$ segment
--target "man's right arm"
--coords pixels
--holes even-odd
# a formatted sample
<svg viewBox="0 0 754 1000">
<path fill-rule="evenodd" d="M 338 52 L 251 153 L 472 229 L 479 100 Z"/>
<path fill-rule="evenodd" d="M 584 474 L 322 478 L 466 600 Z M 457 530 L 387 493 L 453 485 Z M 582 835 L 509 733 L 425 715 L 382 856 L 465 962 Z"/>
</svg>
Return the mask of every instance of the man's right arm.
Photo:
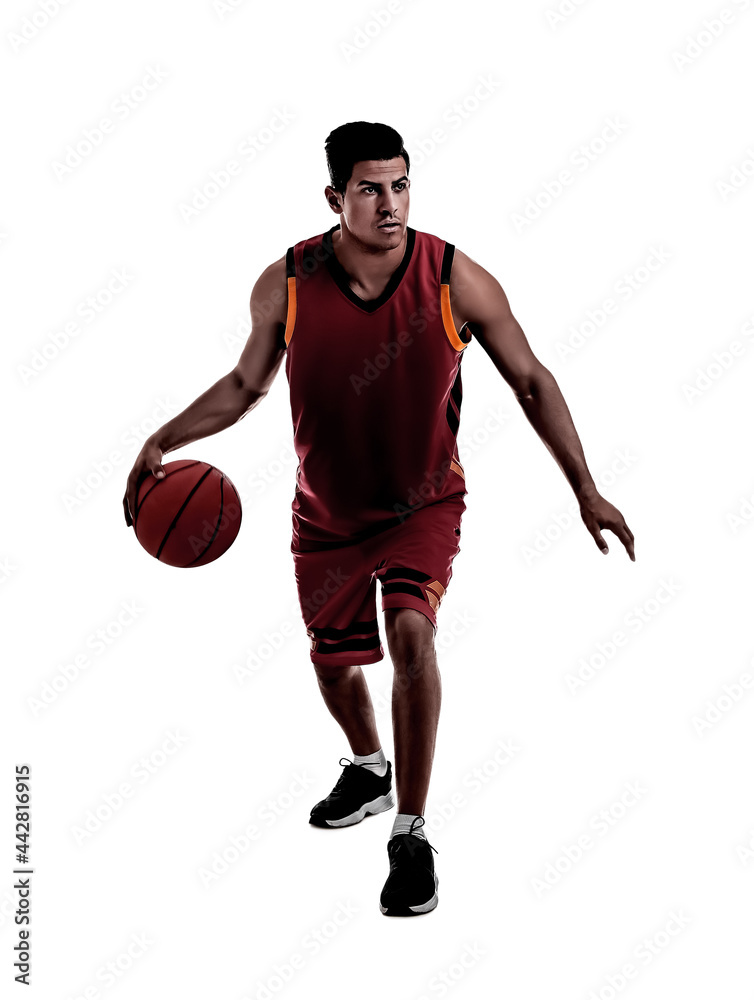
<svg viewBox="0 0 754 1000">
<path fill-rule="evenodd" d="M 165 474 L 161 462 L 164 454 L 220 431 L 236 423 L 255 407 L 268 392 L 285 355 L 281 342 L 287 313 L 286 265 L 284 256 L 264 270 L 253 287 L 250 302 L 252 330 L 236 366 L 182 411 L 162 426 L 147 439 L 130 472 L 123 501 L 126 524 L 132 527 L 138 487 L 142 479 L 151 473 L 160 479 Z"/>
</svg>

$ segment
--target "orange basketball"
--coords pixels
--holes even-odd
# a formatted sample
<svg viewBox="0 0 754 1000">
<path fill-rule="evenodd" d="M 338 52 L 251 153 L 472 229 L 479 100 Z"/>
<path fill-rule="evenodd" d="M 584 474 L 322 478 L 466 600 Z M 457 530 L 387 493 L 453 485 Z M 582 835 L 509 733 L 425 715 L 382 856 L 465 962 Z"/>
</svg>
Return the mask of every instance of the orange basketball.
<svg viewBox="0 0 754 1000">
<path fill-rule="evenodd" d="M 158 479 L 150 473 L 139 484 L 133 521 L 136 537 L 146 551 L 163 563 L 182 568 L 204 565 L 215 560 L 225 553 L 238 535 L 242 514 L 240 496 L 230 479 L 219 470 L 205 462 L 189 460 L 178 460 L 163 465 L 166 475 Z"/>
</svg>

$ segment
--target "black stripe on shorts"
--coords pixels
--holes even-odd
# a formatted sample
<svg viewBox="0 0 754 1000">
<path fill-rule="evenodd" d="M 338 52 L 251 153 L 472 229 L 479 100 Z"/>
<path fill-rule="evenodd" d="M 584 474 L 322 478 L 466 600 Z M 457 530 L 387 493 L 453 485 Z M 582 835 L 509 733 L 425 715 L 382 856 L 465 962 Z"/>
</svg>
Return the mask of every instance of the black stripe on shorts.
<svg viewBox="0 0 754 1000">
<path fill-rule="evenodd" d="M 346 639 L 350 636 L 364 633 L 368 635 L 377 634 L 377 618 L 364 621 L 357 621 L 345 628 L 325 627 L 310 627 L 308 631 L 316 638 L 339 640 Z"/>
<path fill-rule="evenodd" d="M 400 582 L 394 582 L 383 585 L 382 590 L 383 595 L 398 593 L 410 594 L 425 601 L 427 600 L 425 595 L 420 588 L 408 583 Z"/>
<path fill-rule="evenodd" d="M 317 654 L 327 654 L 339 652 L 354 651 L 369 651 L 379 647 L 379 641 L 377 637 L 373 637 L 360 639 L 350 639 L 339 641 L 319 641 L 316 650 Z"/>
<path fill-rule="evenodd" d="M 418 582 L 424 582 L 430 579 L 429 575 L 413 569 L 405 568 L 390 568 L 379 578 L 385 581 L 389 581 L 397 579 L 403 579 L 412 580 Z"/>
</svg>

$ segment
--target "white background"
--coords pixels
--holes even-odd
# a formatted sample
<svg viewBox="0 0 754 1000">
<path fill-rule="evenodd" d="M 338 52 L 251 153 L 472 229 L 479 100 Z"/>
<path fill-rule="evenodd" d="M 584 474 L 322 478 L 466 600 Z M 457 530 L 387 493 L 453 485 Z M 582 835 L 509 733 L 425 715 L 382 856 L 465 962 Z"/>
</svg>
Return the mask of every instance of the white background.
<svg viewBox="0 0 754 1000">
<path fill-rule="evenodd" d="M 4 460 L 2 567 L 3 658 L 0 906 L 3 992 L 13 990 L 13 770 L 21 762 L 33 768 L 33 997 L 350 997 L 571 997 L 750 997 L 751 889 L 754 870 L 751 613 L 754 479 L 750 464 L 754 130 L 749 112 L 754 14 L 745 4 L 620 2 L 542 3 L 439 2 L 288 4 L 53 1 L 5 3 L 2 15 L 2 381 Z M 149 559 L 123 521 L 124 480 L 145 437 L 234 366 L 249 330 L 248 295 L 260 271 L 296 242 L 330 228 L 324 138 L 347 120 L 383 121 L 399 130 L 411 155 L 411 226 L 451 241 L 499 278 L 536 354 L 558 379 L 601 492 L 622 511 L 637 540 L 635 564 L 612 533 L 604 556 L 581 523 L 567 482 L 477 342 L 466 350 L 460 444 L 469 490 L 461 544 L 437 633 L 444 697 L 426 819 L 440 881 L 438 909 L 416 920 L 386 920 L 379 911 L 392 812 L 341 832 L 309 827 L 309 808 L 330 790 L 350 749 L 319 695 L 296 598 L 289 536 L 295 467 L 285 373 L 258 408 L 238 425 L 168 456 L 206 459 L 226 472 L 246 496 L 241 534 L 222 560 L 188 573 Z M 385 753 L 394 759 L 388 699 L 393 671 L 388 658 L 366 669 Z M 234 158 L 241 170 L 187 222 L 184 207 Z M 115 127 L 66 170 L 56 166 L 107 116 Z M 222 857 L 236 858 L 208 885 L 201 875 Z M 130 276 L 122 292 L 103 294 L 115 270 Z M 103 306 L 89 323 L 78 310 L 94 294 Z M 610 297 L 618 307 L 589 328 L 589 317 Z M 85 653 L 87 666 L 65 682 L 63 670 Z M 90 637 L 109 628 L 108 646 L 95 654 Z M 250 136 L 259 144 L 253 159 L 237 152 Z M 260 837 L 232 854 L 250 826 Z M 286 115 L 285 129 L 268 130 L 275 113 Z M 138 610 L 118 627 L 124 603 Z"/>
</svg>

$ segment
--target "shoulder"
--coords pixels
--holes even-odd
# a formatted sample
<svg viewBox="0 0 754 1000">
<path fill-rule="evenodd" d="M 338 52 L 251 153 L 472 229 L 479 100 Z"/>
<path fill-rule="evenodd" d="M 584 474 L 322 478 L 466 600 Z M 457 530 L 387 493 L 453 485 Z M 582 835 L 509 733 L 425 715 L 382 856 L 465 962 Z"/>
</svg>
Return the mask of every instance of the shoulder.
<svg viewBox="0 0 754 1000">
<path fill-rule="evenodd" d="M 286 253 L 279 258 L 268 265 L 261 273 L 257 282 L 263 282 L 267 284 L 273 284 L 283 278 L 283 284 L 286 274 Z"/>
<path fill-rule="evenodd" d="M 451 270 L 451 280 L 455 279 L 459 286 L 463 284 L 481 288 L 490 281 L 497 283 L 497 279 L 476 261 L 457 247 L 455 247 Z"/>
<path fill-rule="evenodd" d="M 265 268 L 258 277 L 252 289 L 251 298 L 252 315 L 256 312 L 259 317 L 266 317 L 285 324 L 287 304 L 286 254 L 284 254 Z"/>
<path fill-rule="evenodd" d="M 490 312 L 497 313 L 507 305 L 507 297 L 497 278 L 471 257 L 456 247 L 454 251 L 450 277 L 450 291 L 455 307 L 469 320 L 481 320 Z"/>
</svg>

